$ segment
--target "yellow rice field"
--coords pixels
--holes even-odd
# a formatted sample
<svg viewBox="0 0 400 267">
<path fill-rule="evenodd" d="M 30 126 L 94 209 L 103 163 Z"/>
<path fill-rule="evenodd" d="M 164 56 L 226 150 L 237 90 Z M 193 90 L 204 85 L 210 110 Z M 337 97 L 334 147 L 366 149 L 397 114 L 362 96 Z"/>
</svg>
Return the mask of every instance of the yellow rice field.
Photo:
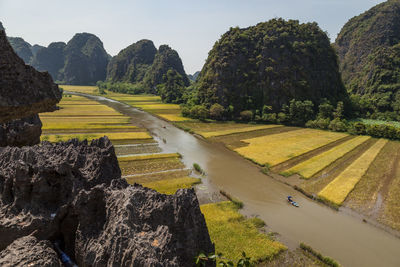
<svg viewBox="0 0 400 267">
<path fill-rule="evenodd" d="M 180 116 L 182 115 L 176 114 L 156 114 L 159 116 L 165 119 L 166 120 L 176 122 L 188 121 L 192 121 L 192 119 L 185 117 Z"/>
<path fill-rule="evenodd" d="M 97 139 L 105 136 L 106 135 L 109 139 L 114 141 L 119 140 L 135 140 L 152 139 L 152 137 L 146 132 L 123 132 L 121 133 L 105 133 L 77 134 L 56 134 L 42 135 L 41 137 L 41 141 L 57 142 L 66 141 L 73 138 L 76 138 L 80 140 L 89 139 L 87 140 L 93 139 Z"/>
<path fill-rule="evenodd" d="M 213 243 L 215 243 L 215 250 L 218 252 L 223 253 L 223 256 L 236 262 L 240 259 L 243 251 L 254 261 L 269 259 L 271 259 L 282 251 L 287 249 L 284 245 L 270 239 L 265 235 L 260 233 L 259 230 L 252 221 L 252 219 L 246 219 L 238 211 L 237 207 L 231 202 L 219 202 L 221 203 L 206 204 L 201 206 L 201 210 L 205 217 L 210 236 Z"/>
<path fill-rule="evenodd" d="M 329 150 L 307 160 L 302 162 L 295 166 L 285 172 L 287 174 L 292 174 L 296 173 L 300 174 L 303 178 L 309 178 L 311 177 L 331 164 L 366 141 L 371 138 L 367 136 L 358 136 L 335 147 Z"/>
<path fill-rule="evenodd" d="M 295 157 L 345 137 L 347 136 L 347 134 L 310 129 L 302 129 L 298 130 L 248 139 L 243 140 L 241 141 L 249 144 L 247 146 L 236 148 L 235 151 L 247 158 L 251 159 L 259 164 L 264 165 L 274 166 Z"/>
<path fill-rule="evenodd" d="M 76 123 L 66 123 L 54 122 L 50 123 L 48 122 L 44 122 L 43 125 L 42 129 L 45 130 L 74 130 L 85 129 L 89 129 L 118 130 L 124 130 L 129 129 L 133 130 L 138 128 L 137 126 L 129 125 L 120 125 L 94 124 L 78 122 Z"/>
<path fill-rule="evenodd" d="M 319 192 L 318 196 L 327 200 L 337 205 L 341 205 L 348 195 L 353 189 L 368 169 L 370 165 L 375 158 L 388 141 L 384 139 L 380 139 L 370 148 L 365 152 L 324 188 Z"/>
<path fill-rule="evenodd" d="M 184 178 L 180 178 L 161 180 L 152 182 L 144 183 L 142 185 L 149 188 L 153 189 L 163 194 L 175 194 L 178 189 L 180 189 L 191 188 L 193 185 L 201 183 L 201 179 L 197 178 L 189 177 L 182 177 Z"/>
<path fill-rule="evenodd" d="M 57 110 L 53 112 L 41 113 L 41 117 L 51 117 L 74 116 L 121 116 L 123 115 L 117 112 L 113 109 L 107 106 L 103 105 L 68 105 L 64 106 L 60 105 L 60 110 Z"/>
<path fill-rule="evenodd" d="M 97 117 L 91 116 L 70 116 L 61 118 L 56 116 L 48 117 L 40 115 L 44 127 L 48 127 L 45 125 L 53 125 L 59 127 L 56 125 L 71 124 L 69 125 L 76 124 L 99 125 L 114 125 L 127 124 L 131 121 L 130 117 L 120 116 L 95 116 Z"/>
<path fill-rule="evenodd" d="M 58 86 L 64 90 L 64 91 L 79 92 L 83 93 L 92 94 L 98 92 L 98 90 L 97 86 L 86 86 L 68 85 L 60 85 Z"/>
</svg>

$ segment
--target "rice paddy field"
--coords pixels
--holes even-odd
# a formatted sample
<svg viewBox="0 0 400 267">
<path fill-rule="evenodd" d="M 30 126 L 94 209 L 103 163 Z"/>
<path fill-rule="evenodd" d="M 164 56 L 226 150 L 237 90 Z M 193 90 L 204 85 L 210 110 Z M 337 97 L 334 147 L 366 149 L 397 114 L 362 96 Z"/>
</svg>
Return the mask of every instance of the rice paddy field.
<svg viewBox="0 0 400 267">
<path fill-rule="evenodd" d="M 400 142 L 372 138 L 368 136 L 353 136 L 341 133 L 276 125 L 254 125 L 235 123 L 220 123 L 182 122 L 177 124 L 182 128 L 200 135 L 212 142 L 219 142 L 235 152 L 261 166 L 265 166 L 274 177 L 297 188 L 308 196 L 318 199 L 327 204 L 336 208 L 342 206 L 350 208 L 372 220 L 382 223 L 396 230 L 400 230 L 400 171 L 399 163 L 400 159 Z"/>
<path fill-rule="evenodd" d="M 181 116 L 181 110 L 179 105 L 173 104 L 168 104 L 162 103 L 160 96 L 150 95 L 132 95 L 117 93 L 106 91 L 106 97 L 125 103 L 129 105 L 143 110 L 153 114 L 168 121 L 175 122 L 192 121 L 191 119 Z M 82 86 L 60 85 L 65 91 L 69 91 L 90 94 L 95 95 L 99 95 L 98 87 L 94 86 Z"/>
<path fill-rule="evenodd" d="M 91 106 L 99 105 L 84 98 L 73 96 L 60 104 L 63 110 L 59 117 L 54 114 L 43 114 L 41 117 L 44 122 L 45 136 L 51 141 L 69 137 L 81 137 L 95 135 L 92 131 L 104 130 L 104 134 L 109 136 L 119 131 L 117 140 L 121 140 L 123 133 L 138 138 L 128 144 L 118 143 L 115 147 L 123 177 L 131 184 L 138 183 L 156 190 L 165 194 L 174 194 L 179 188 L 189 188 L 201 182 L 200 178 L 191 177 L 192 170 L 187 168 L 182 162 L 180 154 L 175 153 L 171 154 L 163 153 L 156 143 L 151 142 L 145 143 L 137 142 L 148 139 L 147 132 L 129 123 L 129 119 L 114 113 L 103 107 L 97 109 L 104 114 L 106 109 L 109 114 L 93 115 Z M 248 219 L 239 213 L 238 208 L 231 202 L 221 202 L 201 205 L 201 209 L 205 217 L 212 241 L 215 243 L 216 249 L 226 257 L 233 260 L 239 259 L 243 251 L 254 260 L 259 261 L 272 259 L 281 252 L 286 250 L 285 246 L 260 232 L 260 227 L 258 219 Z M 174 122 L 189 123 L 187 118 L 181 117 L 179 105 L 163 104 L 158 96 L 135 96 L 116 94 L 108 92 L 107 96 L 114 99 L 145 110 L 163 118 Z M 214 123 L 209 124 L 197 123 L 198 127 L 203 130 L 202 134 L 205 138 L 209 138 L 239 133 L 244 133 L 252 131 L 261 131 L 281 127 L 277 125 L 222 124 Z M 75 86 L 61 86 L 67 91 L 77 91 L 90 94 L 98 94 L 95 87 Z M 66 119 L 65 123 L 59 122 Z M 85 110 L 91 110 L 87 114 Z"/>
</svg>

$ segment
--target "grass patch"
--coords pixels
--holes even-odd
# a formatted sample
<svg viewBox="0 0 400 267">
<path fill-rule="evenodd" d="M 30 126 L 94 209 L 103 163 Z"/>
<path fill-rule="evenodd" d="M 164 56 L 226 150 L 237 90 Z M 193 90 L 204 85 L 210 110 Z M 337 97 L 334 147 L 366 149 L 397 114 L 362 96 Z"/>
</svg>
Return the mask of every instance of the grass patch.
<svg viewBox="0 0 400 267">
<path fill-rule="evenodd" d="M 193 185 L 201 183 L 201 179 L 197 178 L 189 177 L 182 177 L 184 178 L 168 179 L 145 183 L 142 184 L 143 186 L 151 188 L 163 194 L 175 194 L 178 189 L 180 189 L 191 188 Z"/>
<path fill-rule="evenodd" d="M 337 177 L 324 188 L 319 192 L 318 196 L 334 203 L 337 205 L 341 205 L 346 198 L 349 193 L 353 190 L 355 186 L 366 172 L 368 170 L 369 166 L 387 142 L 388 141 L 384 139 L 380 139 L 349 166 Z"/>
<path fill-rule="evenodd" d="M 272 167 L 283 162 L 300 155 L 323 146 L 347 136 L 347 134 L 310 129 L 302 129 L 298 130 L 263 136 L 250 139 L 241 140 L 243 142 L 248 143 L 248 145 L 234 149 L 238 153 L 247 158 L 252 159 L 261 165 L 269 164 Z"/>
<path fill-rule="evenodd" d="M 220 194 L 221 194 L 227 198 L 229 200 L 239 209 L 240 209 L 244 207 L 244 203 L 240 200 L 234 197 L 225 191 L 224 190 L 220 190 Z"/>
<path fill-rule="evenodd" d="M 329 257 L 324 256 L 320 253 L 316 251 L 311 247 L 303 243 L 300 243 L 300 248 L 307 252 L 308 252 L 317 258 L 322 262 L 328 266 L 334 267 L 338 267 L 341 265 L 338 263 L 333 259 Z"/>
<path fill-rule="evenodd" d="M 302 177 L 307 179 L 311 177 L 331 164 L 363 143 L 367 141 L 371 137 L 365 136 L 358 136 L 335 147 L 329 150 L 307 160 L 297 165 L 282 173 L 283 175 L 288 176 L 296 173 L 301 175 Z"/>
<path fill-rule="evenodd" d="M 171 157 L 169 158 L 159 158 L 145 159 L 125 161 L 120 160 L 124 158 L 119 158 L 119 163 L 123 176 L 132 175 L 142 174 L 146 174 L 165 171 L 172 170 L 184 169 L 185 166 L 178 157 Z M 183 178 L 183 175 L 179 176 Z"/>
<path fill-rule="evenodd" d="M 278 242 L 270 240 L 267 236 L 260 233 L 257 226 L 254 223 L 254 219 L 247 219 L 238 212 L 238 208 L 233 202 L 219 202 L 221 203 L 206 204 L 201 206 L 201 210 L 205 217 L 211 239 L 215 246 L 216 251 L 222 253 L 227 258 L 235 262 L 237 262 L 242 256 L 242 252 L 244 251 L 248 257 L 255 261 L 270 260 L 287 248 L 284 245 Z"/>
<path fill-rule="evenodd" d="M 195 163 L 193 163 L 193 167 L 198 173 L 202 174 L 206 173 L 204 171 L 199 164 Z"/>
</svg>

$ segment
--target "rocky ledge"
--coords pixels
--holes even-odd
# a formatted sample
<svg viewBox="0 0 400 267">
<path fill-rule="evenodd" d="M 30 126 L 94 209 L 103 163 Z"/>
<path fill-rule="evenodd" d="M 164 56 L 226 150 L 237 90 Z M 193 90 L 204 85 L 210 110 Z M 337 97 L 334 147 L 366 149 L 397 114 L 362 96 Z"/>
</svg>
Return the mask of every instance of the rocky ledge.
<svg viewBox="0 0 400 267">
<path fill-rule="evenodd" d="M 200 252 L 214 252 L 214 247 L 210 239 L 204 218 L 200 211 L 199 205 L 194 190 L 180 190 L 174 195 L 164 195 L 138 185 L 128 185 L 121 175 L 114 149 L 108 138 L 101 138 L 89 144 L 85 141 L 72 140 L 68 142 L 55 144 L 45 143 L 39 146 L 18 148 L 12 147 L 0 148 L 0 264 L 7 266 L 12 261 L 26 263 L 26 255 L 51 250 L 45 253 L 46 257 L 29 258 L 32 266 L 46 266 L 46 262 L 58 267 L 58 263 L 54 258 L 54 243 L 58 242 L 61 249 L 80 266 L 192 266 L 194 257 Z"/>
</svg>

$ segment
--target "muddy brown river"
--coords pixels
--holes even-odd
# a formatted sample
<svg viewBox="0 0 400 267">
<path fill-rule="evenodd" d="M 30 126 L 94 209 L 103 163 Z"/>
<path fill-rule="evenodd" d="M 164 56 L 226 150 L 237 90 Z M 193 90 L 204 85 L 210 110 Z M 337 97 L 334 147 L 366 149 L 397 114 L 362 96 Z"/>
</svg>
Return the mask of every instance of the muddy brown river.
<svg viewBox="0 0 400 267">
<path fill-rule="evenodd" d="M 344 266 L 400 266 L 400 239 L 383 230 L 366 223 L 362 222 L 361 218 L 328 208 L 307 198 L 292 188 L 261 173 L 258 167 L 221 145 L 210 143 L 183 131 L 160 119 L 122 103 L 102 97 L 79 94 L 98 101 L 109 106 L 126 115 L 132 117 L 136 124 L 148 129 L 160 143 L 160 147 L 166 152 L 178 152 L 182 154 L 184 163 L 190 167 L 195 161 L 206 171 L 207 179 L 203 182 L 209 187 L 222 189 L 243 201 L 245 205 L 243 212 L 248 215 L 257 215 L 267 223 L 268 227 L 280 234 L 279 239 L 292 249 L 298 246 L 300 242 L 304 242 L 325 255 L 334 258 Z M 288 204 L 285 198 L 291 194 L 300 205 L 299 209 Z"/>
</svg>

